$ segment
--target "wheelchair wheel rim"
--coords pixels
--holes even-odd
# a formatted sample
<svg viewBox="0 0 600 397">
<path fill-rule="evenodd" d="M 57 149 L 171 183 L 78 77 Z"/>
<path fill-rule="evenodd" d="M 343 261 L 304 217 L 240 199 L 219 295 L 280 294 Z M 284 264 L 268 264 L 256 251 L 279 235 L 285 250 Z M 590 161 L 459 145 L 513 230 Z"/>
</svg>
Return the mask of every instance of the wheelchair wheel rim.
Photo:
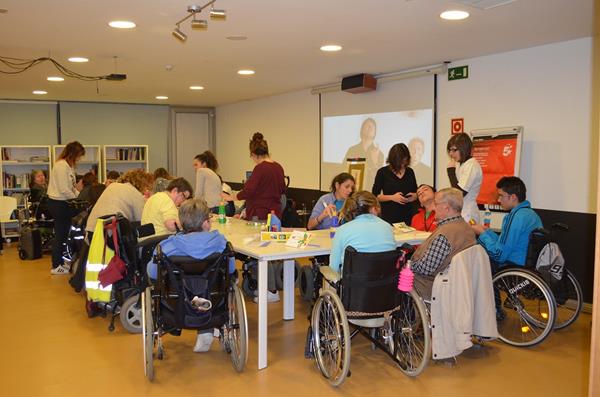
<svg viewBox="0 0 600 397">
<path fill-rule="evenodd" d="M 231 352 L 231 357 L 232 363 L 237 372 L 242 372 L 247 362 L 248 337 L 247 328 L 247 321 L 245 303 L 240 290 L 235 283 L 230 290 L 228 299 L 229 319 L 227 326 L 227 332 L 228 346 Z"/>
<path fill-rule="evenodd" d="M 580 284 L 571 272 L 568 269 L 563 275 L 566 290 L 561 296 L 560 305 L 557 298 L 557 301 L 556 319 L 554 329 L 562 329 L 572 324 L 576 320 L 580 313 L 582 308 L 583 302 L 582 292 Z"/>
</svg>

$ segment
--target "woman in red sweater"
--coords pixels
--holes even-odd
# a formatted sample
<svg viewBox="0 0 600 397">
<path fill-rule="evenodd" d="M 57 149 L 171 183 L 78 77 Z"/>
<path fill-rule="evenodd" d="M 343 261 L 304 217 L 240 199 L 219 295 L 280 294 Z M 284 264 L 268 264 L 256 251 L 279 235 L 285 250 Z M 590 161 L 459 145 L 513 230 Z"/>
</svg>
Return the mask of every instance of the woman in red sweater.
<svg viewBox="0 0 600 397">
<path fill-rule="evenodd" d="M 431 232 L 435 230 L 437 226 L 434 209 L 435 207 L 434 199 L 435 189 L 431 186 L 422 183 L 417 190 L 417 197 L 421 206 L 418 212 L 413 217 L 411 223 L 412 227 L 418 230 Z"/>
<path fill-rule="evenodd" d="M 270 158 L 267 142 L 261 133 L 256 132 L 249 143 L 250 157 L 256 164 L 250 177 L 246 182 L 243 188 L 235 197 L 224 197 L 228 199 L 246 200 L 246 219 L 252 219 L 255 217 L 259 220 L 266 220 L 268 215 L 272 210 L 281 219 L 282 207 L 281 196 L 285 193 L 286 187 L 284 176 L 284 171 L 281 165 Z"/>
</svg>

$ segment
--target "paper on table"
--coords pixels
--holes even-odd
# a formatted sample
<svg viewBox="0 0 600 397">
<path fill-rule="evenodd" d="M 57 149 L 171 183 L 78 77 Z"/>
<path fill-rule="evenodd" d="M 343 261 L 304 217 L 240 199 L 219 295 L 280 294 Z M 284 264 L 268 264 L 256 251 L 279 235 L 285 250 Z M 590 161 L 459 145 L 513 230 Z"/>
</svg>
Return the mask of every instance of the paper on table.
<svg viewBox="0 0 600 397">
<path fill-rule="evenodd" d="M 293 231 L 285 245 L 288 246 L 298 248 L 302 248 L 306 247 L 312 238 L 314 234 L 304 231 Z"/>
<path fill-rule="evenodd" d="M 405 222 L 398 222 L 400 223 L 395 223 L 393 224 L 394 228 L 394 231 L 405 233 L 411 232 L 416 230 L 416 229 L 412 227 L 405 224 Z"/>
</svg>

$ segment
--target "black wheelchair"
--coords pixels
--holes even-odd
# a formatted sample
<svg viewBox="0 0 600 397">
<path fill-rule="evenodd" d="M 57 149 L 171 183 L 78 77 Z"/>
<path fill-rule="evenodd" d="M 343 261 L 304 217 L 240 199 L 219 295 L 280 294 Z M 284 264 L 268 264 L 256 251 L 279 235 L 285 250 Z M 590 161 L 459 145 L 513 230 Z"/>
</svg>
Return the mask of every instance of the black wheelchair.
<svg viewBox="0 0 600 397">
<path fill-rule="evenodd" d="M 426 366 L 431 355 L 431 338 L 428 313 L 424 302 L 414 289 L 409 294 L 398 290 L 399 265 L 400 249 L 381 253 L 360 253 L 350 246 L 346 248 L 342 275 L 334 271 L 328 266 L 317 267 L 322 277 L 322 287 L 312 310 L 305 354 L 305 358 L 314 358 L 321 373 L 334 386 L 340 386 L 350 373 L 351 338 L 360 333 L 390 357 L 406 375 L 413 377 L 421 373 Z"/>
<path fill-rule="evenodd" d="M 568 264 L 564 262 L 558 246 L 555 241 L 553 231 L 567 231 L 569 226 L 560 223 L 552 225 L 552 231 L 541 229 L 534 230 L 530 236 L 527 258 L 525 266 L 503 266 L 493 276 L 493 280 L 498 316 L 498 331 L 501 340 L 513 346 L 526 347 L 537 345 L 547 338 L 553 330 L 563 329 L 573 323 L 579 315 L 583 302 L 583 296 L 580 284 L 568 268 Z"/>
<path fill-rule="evenodd" d="M 154 378 L 154 356 L 161 361 L 164 357 L 164 349 L 161 337 L 167 333 L 179 335 L 182 329 L 207 330 L 220 329 L 220 341 L 224 351 L 230 355 L 233 366 L 237 372 L 242 372 L 247 362 L 248 350 L 248 329 L 245 303 L 241 291 L 237 285 L 234 275 L 229 273 L 228 264 L 229 258 L 235 256 L 229 243 L 223 253 L 216 253 L 202 260 L 179 256 L 165 256 L 158 247 L 153 259 L 157 266 L 157 279 L 154 286 L 148 286 L 142 294 L 143 344 L 145 363 L 145 374 L 151 382 Z M 192 302 L 196 298 L 211 302 L 208 308 L 200 309 Z"/>
</svg>

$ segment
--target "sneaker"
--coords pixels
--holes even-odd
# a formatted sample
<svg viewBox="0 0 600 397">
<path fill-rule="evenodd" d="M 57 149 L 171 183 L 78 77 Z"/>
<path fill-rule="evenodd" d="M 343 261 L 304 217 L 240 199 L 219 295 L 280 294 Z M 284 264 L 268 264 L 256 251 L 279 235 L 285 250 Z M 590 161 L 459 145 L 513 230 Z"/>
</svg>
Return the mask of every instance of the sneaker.
<svg viewBox="0 0 600 397">
<path fill-rule="evenodd" d="M 270 291 L 267 291 L 267 302 L 270 303 L 279 302 L 280 300 L 279 291 L 278 291 L 274 293 Z M 258 296 L 257 296 L 253 299 L 254 303 L 258 303 Z"/>
<path fill-rule="evenodd" d="M 60 265 L 52 269 L 50 273 L 53 275 L 68 275 L 70 270 L 63 265 Z"/>
<path fill-rule="evenodd" d="M 198 353 L 203 352 L 207 352 L 209 351 L 213 341 L 213 334 L 212 332 L 208 333 L 209 332 L 205 333 L 201 333 L 197 335 L 197 338 L 196 343 L 193 349 L 194 352 Z"/>
</svg>

